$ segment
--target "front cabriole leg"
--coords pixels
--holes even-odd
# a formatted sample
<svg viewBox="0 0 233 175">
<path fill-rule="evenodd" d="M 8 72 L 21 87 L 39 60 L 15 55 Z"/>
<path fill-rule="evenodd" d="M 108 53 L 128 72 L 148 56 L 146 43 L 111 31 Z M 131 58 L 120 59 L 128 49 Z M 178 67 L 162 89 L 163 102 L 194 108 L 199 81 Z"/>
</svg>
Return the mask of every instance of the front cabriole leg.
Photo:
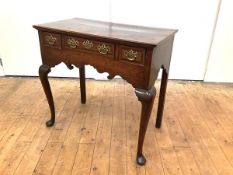
<svg viewBox="0 0 233 175">
<path fill-rule="evenodd" d="M 55 111 L 53 98 L 50 86 L 48 79 L 48 73 L 51 71 L 50 66 L 46 65 L 41 65 L 39 69 L 39 74 L 41 83 L 43 87 L 44 91 L 46 95 L 47 100 L 50 108 L 51 115 L 51 119 L 46 122 L 46 126 L 49 127 L 53 126 L 55 121 Z"/>
<path fill-rule="evenodd" d="M 137 156 L 136 160 L 139 165 L 144 165 L 146 162 L 146 160 L 142 152 L 145 135 L 147 128 L 153 105 L 155 96 L 156 95 L 156 91 L 155 87 L 153 87 L 149 90 L 139 89 L 135 89 L 136 96 L 137 96 L 142 105 L 140 123 L 139 135 L 138 142 Z"/>
</svg>

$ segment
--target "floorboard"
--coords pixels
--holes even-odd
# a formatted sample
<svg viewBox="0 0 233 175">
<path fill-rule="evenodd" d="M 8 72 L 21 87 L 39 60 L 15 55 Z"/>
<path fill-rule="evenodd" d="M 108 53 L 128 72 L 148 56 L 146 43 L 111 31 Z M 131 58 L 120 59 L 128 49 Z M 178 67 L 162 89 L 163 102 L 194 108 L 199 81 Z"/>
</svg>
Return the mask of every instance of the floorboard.
<svg viewBox="0 0 233 175">
<path fill-rule="evenodd" d="M 55 103 L 56 117 L 55 127 L 47 128 L 44 122 L 49 119 L 50 113 L 44 93 L 38 78 L 4 77 L 0 77 L 0 175 L 29 175 L 33 174 L 56 175 L 67 175 L 71 174 L 78 175 L 233 175 L 233 84 L 208 83 L 185 81 L 169 81 L 168 85 L 163 122 L 160 130 L 154 127 L 158 101 L 158 94 L 156 96 L 145 140 L 144 153 L 147 158 L 147 164 L 139 167 L 135 162 L 141 103 L 137 99 L 131 85 L 121 79 L 114 79 L 110 81 L 101 81 L 87 80 L 87 103 L 84 105 L 80 103 L 79 79 L 50 78 Z M 159 93 L 160 80 L 154 85 Z"/>
</svg>

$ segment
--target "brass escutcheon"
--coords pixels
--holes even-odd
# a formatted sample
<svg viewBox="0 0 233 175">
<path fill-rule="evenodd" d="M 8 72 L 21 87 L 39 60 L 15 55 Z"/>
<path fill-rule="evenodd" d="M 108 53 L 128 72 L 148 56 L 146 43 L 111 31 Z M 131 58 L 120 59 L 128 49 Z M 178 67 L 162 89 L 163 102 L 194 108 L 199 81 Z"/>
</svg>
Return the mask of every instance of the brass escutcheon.
<svg viewBox="0 0 233 175">
<path fill-rule="evenodd" d="M 98 48 L 99 53 L 105 55 L 110 51 L 110 47 L 105 45 L 104 42 L 102 45 L 98 45 L 97 50 Z"/>
<path fill-rule="evenodd" d="M 82 43 L 85 48 L 88 49 L 92 48 L 93 47 L 93 43 L 91 41 L 87 40 L 84 40 L 86 41 L 82 41 L 84 42 Z"/>
<path fill-rule="evenodd" d="M 73 38 L 69 38 L 68 40 L 67 38 L 67 43 L 70 48 L 76 48 L 79 44 L 78 40 L 76 40 Z"/>
<path fill-rule="evenodd" d="M 57 37 L 55 37 L 50 34 L 50 35 L 45 36 L 45 38 L 46 42 L 50 45 L 54 45 L 57 39 L 55 38 Z"/>
<path fill-rule="evenodd" d="M 138 55 L 138 52 L 137 51 L 133 51 L 132 49 L 130 50 L 126 50 L 124 51 L 124 55 L 128 60 L 132 61 L 136 59 Z"/>
</svg>

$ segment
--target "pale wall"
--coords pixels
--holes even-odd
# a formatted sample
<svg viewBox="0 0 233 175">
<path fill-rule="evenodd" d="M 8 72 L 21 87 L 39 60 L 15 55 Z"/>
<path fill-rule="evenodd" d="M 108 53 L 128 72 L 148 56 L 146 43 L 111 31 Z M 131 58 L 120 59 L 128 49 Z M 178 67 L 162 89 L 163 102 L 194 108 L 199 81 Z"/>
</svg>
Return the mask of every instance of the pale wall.
<svg viewBox="0 0 233 175">
<path fill-rule="evenodd" d="M 38 35 L 36 30 L 32 28 L 32 25 L 51 21 L 69 18 L 78 17 L 109 21 L 109 0 L 100 0 L 96 1 L 90 0 L 42 0 L 38 1 L 26 0 L 8 0 L 1 2 L 0 8 L 0 52 L 2 55 L 4 66 L 4 71 L 6 75 L 24 75 L 26 76 L 31 75 L 33 76 L 38 75 L 38 69 L 41 64 Z M 63 65 L 59 65 L 49 74 L 53 76 L 57 76 L 78 77 L 78 69 L 70 71 Z M 87 77 L 103 78 L 103 74 L 97 74 L 94 69 L 89 67 L 86 72 L 87 72 Z"/>
<path fill-rule="evenodd" d="M 0 64 L 0 76 L 4 76 L 4 73 L 3 68 Z M 0 59 L 1 57 L 1 52 L 0 54 Z"/>
<path fill-rule="evenodd" d="M 13 0 L 8 0 L 1 4 L 0 15 L 0 51 L 2 54 L 4 66 L 4 71 L 6 75 L 38 75 L 38 68 L 41 63 L 37 31 L 31 27 L 33 24 L 42 23 L 55 20 L 76 17 L 74 16 L 101 20 L 150 26 L 177 28 L 179 29 L 175 39 L 172 61 L 171 65 L 170 78 L 175 79 L 182 79 L 203 80 L 210 46 L 212 33 L 219 2 L 219 0 L 179 0 L 178 2 L 173 0 L 147 0 L 143 1 L 139 0 L 100 0 L 96 1 L 90 0 L 59 0 L 42 0 L 38 1 L 24 0 L 19 1 Z M 57 76 L 78 76 L 78 70 L 68 71 L 63 64 L 55 68 L 50 75 Z M 100 74 L 96 74 L 93 68 L 87 68 L 87 77 L 102 78 L 107 76 Z"/>
<path fill-rule="evenodd" d="M 210 82 L 233 82 L 233 1 L 231 0 L 222 0 L 221 8 L 220 8 L 218 20 L 215 33 L 213 42 L 210 54 L 209 61 L 205 78 L 204 80 Z"/>
</svg>

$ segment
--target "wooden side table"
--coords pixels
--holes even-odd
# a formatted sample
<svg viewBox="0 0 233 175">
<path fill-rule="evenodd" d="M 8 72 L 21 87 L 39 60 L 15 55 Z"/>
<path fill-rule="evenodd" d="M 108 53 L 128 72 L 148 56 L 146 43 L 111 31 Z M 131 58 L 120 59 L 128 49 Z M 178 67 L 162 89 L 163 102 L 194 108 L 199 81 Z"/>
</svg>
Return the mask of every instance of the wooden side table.
<svg viewBox="0 0 233 175">
<path fill-rule="evenodd" d="M 170 62 L 174 36 L 177 30 L 144 27 L 96 21 L 77 18 L 32 26 L 38 30 L 40 43 L 41 55 L 43 64 L 39 67 L 39 74 L 42 85 L 47 98 L 51 113 L 51 119 L 45 123 L 48 127 L 53 126 L 55 119 L 55 111 L 53 99 L 48 79 L 48 74 L 51 68 L 62 62 L 66 64 L 70 70 L 74 65 L 79 68 L 80 76 L 81 102 L 86 103 L 85 70 L 85 65 L 91 65 L 96 68 L 98 72 L 109 72 L 109 80 L 118 74 L 135 88 L 135 93 L 142 105 L 137 155 L 136 160 L 139 165 L 144 165 L 146 160 L 142 153 L 144 139 L 153 104 L 156 91 L 154 84 L 159 72 L 162 67 L 162 76 L 156 123 L 156 127 L 160 128 L 162 119 L 167 83 Z"/>
</svg>

